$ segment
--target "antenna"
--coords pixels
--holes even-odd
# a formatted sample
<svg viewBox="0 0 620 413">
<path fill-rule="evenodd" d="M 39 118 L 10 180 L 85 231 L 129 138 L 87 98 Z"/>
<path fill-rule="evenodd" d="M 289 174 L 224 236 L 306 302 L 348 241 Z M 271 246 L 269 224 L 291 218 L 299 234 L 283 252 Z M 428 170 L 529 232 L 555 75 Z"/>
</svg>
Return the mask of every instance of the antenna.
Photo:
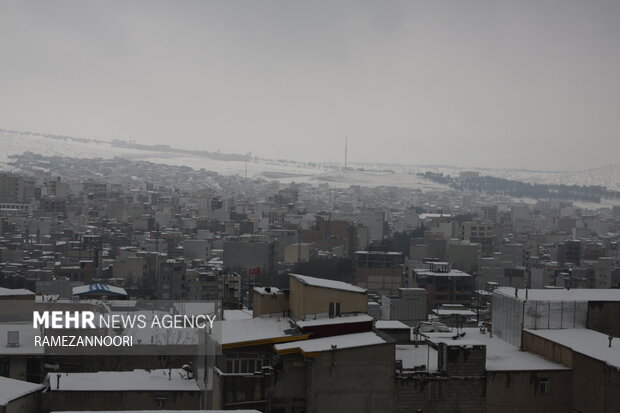
<svg viewBox="0 0 620 413">
<path fill-rule="evenodd" d="M 345 171 L 347 168 L 347 160 L 348 140 L 348 136 L 346 136 L 345 139 L 345 144 L 344 161 L 344 165 Z"/>
</svg>

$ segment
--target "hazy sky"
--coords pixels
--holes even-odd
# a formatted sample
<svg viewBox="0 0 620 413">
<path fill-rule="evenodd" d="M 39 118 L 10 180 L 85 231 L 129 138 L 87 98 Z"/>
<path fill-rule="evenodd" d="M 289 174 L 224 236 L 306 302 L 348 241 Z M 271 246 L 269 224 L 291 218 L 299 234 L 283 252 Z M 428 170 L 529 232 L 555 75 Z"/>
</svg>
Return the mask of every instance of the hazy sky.
<svg viewBox="0 0 620 413">
<path fill-rule="evenodd" d="M 145 143 L 168 143 L 176 146 L 304 160 L 342 161 L 345 137 L 349 136 L 349 161 L 368 161 L 541 169 L 582 169 L 620 162 L 620 2 L 583 0 L 479 1 L 242 1 L 34 1 L 0 1 L 0 128 L 26 130 L 100 139 L 129 138 Z"/>
</svg>

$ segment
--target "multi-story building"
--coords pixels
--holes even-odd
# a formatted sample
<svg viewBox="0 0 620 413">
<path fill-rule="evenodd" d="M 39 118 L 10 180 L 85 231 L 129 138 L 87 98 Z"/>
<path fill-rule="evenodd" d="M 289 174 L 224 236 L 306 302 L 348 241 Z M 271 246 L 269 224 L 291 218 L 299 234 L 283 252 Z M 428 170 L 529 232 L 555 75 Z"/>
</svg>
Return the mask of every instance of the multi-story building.
<svg viewBox="0 0 620 413">
<path fill-rule="evenodd" d="M 355 254 L 355 270 L 356 284 L 361 287 L 373 292 L 384 295 L 394 295 L 398 293 L 398 289 L 403 286 L 403 277 L 404 253 L 400 252 L 372 251 L 357 251 Z"/>
<path fill-rule="evenodd" d="M 452 269 L 449 263 L 443 262 L 431 262 L 421 268 L 414 268 L 414 282 L 416 287 L 427 289 L 428 295 L 428 305 L 429 311 L 437 306 L 444 304 L 462 304 L 466 306 L 471 306 L 475 288 L 473 277 L 469 274 L 462 271 Z"/>
</svg>

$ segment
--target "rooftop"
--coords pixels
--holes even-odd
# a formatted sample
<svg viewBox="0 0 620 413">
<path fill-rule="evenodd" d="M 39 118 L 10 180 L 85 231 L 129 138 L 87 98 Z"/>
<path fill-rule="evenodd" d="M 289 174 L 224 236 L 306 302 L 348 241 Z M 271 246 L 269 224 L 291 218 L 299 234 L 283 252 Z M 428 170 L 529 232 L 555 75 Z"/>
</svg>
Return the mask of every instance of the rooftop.
<svg viewBox="0 0 620 413">
<path fill-rule="evenodd" d="M 74 287 L 72 291 L 74 295 L 81 295 L 95 293 L 108 293 L 114 295 L 128 296 L 125 289 L 121 287 L 112 286 L 98 283 L 100 284 L 93 284 Z"/>
<path fill-rule="evenodd" d="M 488 332 L 482 334 L 478 328 L 465 328 L 460 331 L 464 333 L 466 338 L 453 339 L 457 332 L 424 333 L 431 342 L 439 343 L 437 342 L 453 343 L 456 345 L 461 342 L 466 346 L 472 345 L 486 345 L 486 371 L 535 371 L 566 370 L 566 367 L 548 360 L 535 354 L 526 351 L 522 351 L 517 347 L 495 336 L 491 336 Z"/>
<path fill-rule="evenodd" d="M 281 290 L 275 287 L 254 287 L 254 292 L 255 292 L 262 295 L 272 295 L 284 293 Z"/>
<path fill-rule="evenodd" d="M 25 289 L 12 289 L 4 288 L 0 287 L 0 297 L 7 296 L 13 296 L 32 295 L 36 295 L 32 291 Z"/>
<path fill-rule="evenodd" d="M 277 353 L 281 354 L 300 353 L 311 357 L 318 355 L 319 352 L 343 349 L 376 345 L 388 343 L 374 332 L 363 332 L 365 333 L 348 334 L 294 342 L 281 344 L 276 344 L 274 347 Z"/>
<path fill-rule="evenodd" d="M 378 329 L 400 329 L 407 330 L 411 329 L 411 327 L 404 323 L 400 321 L 396 320 L 377 320 L 375 323 L 375 328 Z"/>
<path fill-rule="evenodd" d="M 370 322 L 374 319 L 370 316 L 365 314 L 360 314 L 360 315 L 337 317 L 327 318 L 323 318 L 304 320 L 297 321 L 296 325 L 301 328 L 316 326 L 330 325 L 343 324 L 365 322 Z"/>
<path fill-rule="evenodd" d="M 471 316 L 476 316 L 475 312 L 471 310 L 462 308 L 453 308 L 455 309 L 447 308 L 441 308 L 437 309 L 433 309 L 432 312 L 437 315 L 440 316 L 446 316 L 457 315 L 470 317 Z"/>
<path fill-rule="evenodd" d="M 48 375 L 51 391 L 201 391 L 195 379 L 186 379 L 188 373 L 181 369 L 160 369 L 149 371 L 145 370 L 121 371 L 107 371 L 88 373 L 49 373 Z M 61 375 L 59 381 L 57 375 Z"/>
<path fill-rule="evenodd" d="M 596 331 L 587 329 L 547 329 L 543 330 L 524 330 L 530 333 L 569 348 L 573 351 L 606 363 L 620 369 L 620 339 L 616 338 L 613 339 L 611 347 L 609 345 L 608 335 L 600 333 Z"/>
<path fill-rule="evenodd" d="M 295 274 L 290 273 L 290 277 L 291 276 L 303 284 L 304 284 L 316 287 L 334 289 L 352 292 L 361 293 L 365 293 L 368 291 L 360 287 L 355 286 L 351 284 L 339 281 L 332 280 L 313 277 Z"/>
<path fill-rule="evenodd" d="M 307 338 L 307 335 L 302 335 L 293 327 L 289 318 L 283 317 L 279 318 L 259 318 L 216 321 L 214 325 L 221 324 L 222 343 L 223 348 L 230 347 L 256 345 L 278 342 L 298 340 Z"/>
<path fill-rule="evenodd" d="M 395 345 L 395 360 L 402 360 L 402 369 L 432 372 L 436 372 L 438 368 L 438 354 L 435 349 L 428 345 Z"/>
<path fill-rule="evenodd" d="M 452 269 L 449 271 L 441 272 L 443 271 L 433 271 L 429 269 L 414 269 L 416 276 L 424 276 L 422 275 L 430 276 L 453 277 L 471 277 L 471 275 L 462 271 Z"/>
<path fill-rule="evenodd" d="M 550 289 L 517 289 L 517 295 L 520 300 L 548 301 L 620 301 L 620 289 L 573 289 L 554 288 Z M 505 295 L 511 297 L 515 297 L 515 288 L 509 287 L 499 287 L 494 290 L 494 293 Z M 526 297 L 527 290 L 527 299 Z"/>
<path fill-rule="evenodd" d="M 495 336 L 491 337 L 488 333 L 482 334 L 478 328 L 465 328 L 464 330 L 468 337 L 478 340 L 486 345 L 486 369 L 489 371 L 514 371 L 512 370 L 531 371 L 566 370 L 566 367 L 548 360 L 535 354 L 525 351 L 520 351 L 518 347 L 514 346 L 503 340 Z"/>
<path fill-rule="evenodd" d="M 36 391 L 43 389 L 43 385 L 31 383 L 0 376 L 0 406 L 5 406 L 12 401 Z"/>
</svg>

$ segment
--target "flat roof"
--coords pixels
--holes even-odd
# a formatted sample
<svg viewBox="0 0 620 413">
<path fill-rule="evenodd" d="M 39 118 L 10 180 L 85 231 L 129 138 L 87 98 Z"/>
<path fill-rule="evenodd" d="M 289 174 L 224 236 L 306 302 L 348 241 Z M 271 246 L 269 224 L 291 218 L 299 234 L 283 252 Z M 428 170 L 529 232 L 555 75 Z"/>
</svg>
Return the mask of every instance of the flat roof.
<svg viewBox="0 0 620 413">
<path fill-rule="evenodd" d="M 419 275 L 433 276 L 444 277 L 471 277 L 471 275 L 462 271 L 458 270 L 452 269 L 448 272 L 433 271 L 429 269 L 414 269 L 416 276 Z"/>
<path fill-rule="evenodd" d="M 308 338 L 308 335 L 299 333 L 297 329 L 293 327 L 290 319 L 286 317 L 272 318 L 260 318 L 226 320 L 222 321 L 215 321 L 214 326 L 221 326 L 221 331 L 222 339 L 221 343 L 223 347 L 230 347 L 256 345 L 267 344 L 271 342 L 300 340 Z"/>
<path fill-rule="evenodd" d="M 296 325 L 301 328 L 316 326 L 346 324 L 353 323 L 368 322 L 372 322 L 374 319 L 370 316 L 366 314 L 359 314 L 361 315 L 327 318 L 327 317 L 315 319 L 304 320 L 296 321 Z"/>
<path fill-rule="evenodd" d="M 366 289 L 347 283 L 339 281 L 319 278 L 296 274 L 291 273 L 290 276 L 291 276 L 299 281 L 304 284 L 316 287 L 334 289 L 352 292 L 361 293 L 365 293 L 368 291 Z"/>
<path fill-rule="evenodd" d="M 478 328 L 465 328 L 460 330 L 462 334 L 465 333 L 465 338 L 459 338 L 455 340 L 452 337 L 456 335 L 458 331 L 435 333 L 422 333 L 433 343 L 444 342 L 447 344 L 457 345 L 462 341 L 464 346 L 479 345 L 486 345 L 486 371 L 539 371 L 562 370 L 569 370 L 569 368 L 557 363 L 548 360 L 536 354 L 526 351 L 522 351 L 517 347 L 495 336 L 491 336 L 488 332 L 483 334 Z"/>
<path fill-rule="evenodd" d="M 187 372 L 181 369 L 159 369 L 147 371 L 139 369 L 131 371 L 104 371 L 88 373 L 48 373 L 50 391 L 201 391 L 195 379 L 187 379 Z"/>
<path fill-rule="evenodd" d="M 400 321 L 396 320 L 377 320 L 375 323 L 375 328 L 378 329 L 407 329 L 407 330 L 411 329 L 411 327 L 404 323 Z"/>
<path fill-rule="evenodd" d="M 574 289 L 552 288 L 550 289 L 527 289 L 527 300 L 539 301 L 620 301 L 620 289 Z M 515 288 L 511 287 L 499 287 L 494 290 L 494 293 L 503 295 L 515 298 Z M 517 294 L 519 300 L 526 300 L 526 289 L 518 289 Z"/>
<path fill-rule="evenodd" d="M 44 388 L 44 385 L 22 381 L 0 376 L 0 406 L 5 406 L 12 401 L 29 394 Z"/>
<path fill-rule="evenodd" d="M 486 369 L 489 371 L 536 371 L 559 370 L 568 370 L 568 368 L 560 364 L 548 360 L 540 356 L 530 352 L 522 351 L 517 347 L 495 336 L 491 337 L 488 332 L 484 334 L 477 328 L 465 328 L 466 336 L 482 342 L 486 345 Z"/>
<path fill-rule="evenodd" d="M 432 312 L 437 315 L 442 316 L 460 315 L 463 316 L 476 316 L 475 312 L 471 310 L 461 308 L 459 309 L 451 309 L 441 308 L 439 309 L 433 309 Z"/>
<path fill-rule="evenodd" d="M 608 335 L 593 330 L 585 329 L 549 329 L 539 330 L 527 329 L 526 332 L 569 348 L 573 351 L 606 363 L 620 369 L 620 338 L 613 338 L 611 348 L 609 345 Z"/>
<path fill-rule="evenodd" d="M 263 295 L 272 295 L 284 293 L 278 288 L 276 287 L 254 287 L 253 290 L 257 293 Z"/>
<path fill-rule="evenodd" d="M 362 333 L 348 334 L 294 342 L 274 345 L 276 352 L 280 354 L 301 353 L 310 356 L 316 356 L 319 352 L 368 346 L 377 345 L 386 343 L 388 342 L 373 332 L 364 332 Z"/>
<path fill-rule="evenodd" d="M 0 297 L 7 296 L 12 296 L 35 295 L 35 293 L 29 290 L 25 289 L 12 289 L 4 288 L 0 287 Z"/>
<path fill-rule="evenodd" d="M 436 372 L 438 369 L 438 355 L 437 350 L 428 345 L 410 345 L 395 345 L 395 360 L 402 360 L 402 369 L 415 369 L 416 367 L 420 369 L 419 371 Z M 425 369 L 421 369 L 421 366 L 425 366 Z"/>
</svg>

